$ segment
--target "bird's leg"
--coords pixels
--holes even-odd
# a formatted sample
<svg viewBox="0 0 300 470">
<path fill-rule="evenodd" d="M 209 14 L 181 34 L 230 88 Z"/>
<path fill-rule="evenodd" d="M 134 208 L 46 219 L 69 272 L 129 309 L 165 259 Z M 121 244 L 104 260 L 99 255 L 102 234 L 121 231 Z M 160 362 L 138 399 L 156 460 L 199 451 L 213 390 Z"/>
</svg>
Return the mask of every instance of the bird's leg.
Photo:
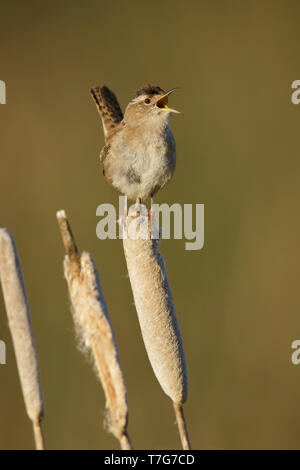
<svg viewBox="0 0 300 470">
<path fill-rule="evenodd" d="M 139 212 L 141 215 L 141 207 L 140 207 L 142 202 L 142 198 L 141 197 L 137 197 L 136 200 L 136 204 L 138 207 Z"/>
<path fill-rule="evenodd" d="M 154 214 L 154 210 L 153 206 L 154 202 L 154 197 L 155 196 L 151 195 L 150 202 L 150 218 L 151 216 L 151 219 Z"/>
<path fill-rule="evenodd" d="M 125 194 L 124 206 L 123 223 L 124 228 L 126 229 L 126 225 L 128 214 L 128 199 L 126 195 Z"/>
<path fill-rule="evenodd" d="M 152 194 L 150 200 L 151 201 L 150 203 L 149 220 L 149 229 L 150 237 L 151 239 L 152 231 L 152 227 L 154 212 L 153 205 L 154 201 L 154 197 Z"/>
</svg>

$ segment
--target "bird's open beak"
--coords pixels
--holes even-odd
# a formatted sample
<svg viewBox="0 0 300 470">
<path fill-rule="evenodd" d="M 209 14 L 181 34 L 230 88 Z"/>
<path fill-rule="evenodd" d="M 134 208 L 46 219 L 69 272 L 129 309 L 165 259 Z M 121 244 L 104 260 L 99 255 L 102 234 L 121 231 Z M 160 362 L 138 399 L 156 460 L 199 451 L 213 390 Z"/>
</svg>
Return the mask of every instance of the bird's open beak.
<svg viewBox="0 0 300 470">
<path fill-rule="evenodd" d="M 168 107 L 167 104 L 169 95 L 176 90 L 178 90 L 178 88 L 173 88 L 165 93 L 161 98 L 160 97 L 156 103 L 156 106 L 169 112 L 173 112 L 176 113 L 181 114 L 180 112 L 174 109 Z"/>
</svg>

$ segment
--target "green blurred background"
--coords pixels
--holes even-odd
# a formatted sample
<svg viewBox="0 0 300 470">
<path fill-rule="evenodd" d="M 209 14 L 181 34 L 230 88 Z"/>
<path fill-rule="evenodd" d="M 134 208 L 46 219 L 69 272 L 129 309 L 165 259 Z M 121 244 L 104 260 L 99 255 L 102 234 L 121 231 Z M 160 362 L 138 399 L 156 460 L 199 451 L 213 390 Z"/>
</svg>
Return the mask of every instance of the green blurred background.
<svg viewBox="0 0 300 470">
<path fill-rule="evenodd" d="M 102 202 L 118 204 L 118 194 L 102 177 L 98 156 L 104 139 L 96 109 L 89 95 L 90 86 L 101 83 L 114 89 L 124 107 L 139 86 L 149 82 L 167 89 L 178 86 L 182 89 L 172 96 L 170 104 L 185 114 L 172 117 L 172 128 L 177 141 L 178 163 L 174 179 L 156 198 L 156 202 L 205 203 L 205 245 L 201 251 L 185 251 L 184 240 L 163 241 L 160 247 L 165 258 L 184 341 L 189 371 L 190 393 L 185 409 L 193 448 L 300 448 L 300 368 L 291 363 L 291 341 L 300 339 L 299 196 L 299 137 L 300 107 L 291 103 L 291 83 L 300 77 L 300 3 L 296 0 L 115 1 L 11 1 L 0 2 L 0 78 L 7 84 L 7 105 L 0 105 L 0 141 L 1 175 L 0 222 L 14 234 L 22 264 L 39 355 L 46 412 L 44 427 L 47 447 L 51 449 L 77 449 L 118 448 L 117 440 L 103 431 L 104 395 L 90 365 L 76 348 L 66 286 L 62 270 L 63 250 L 55 215 L 58 209 L 66 209 L 80 249 L 90 251 L 98 268 L 118 344 L 128 391 L 130 415 L 129 430 L 135 449 L 181 448 L 170 401 L 163 393 L 151 370 L 142 342 L 120 240 L 99 241 L 96 237 L 96 207 Z M 0 449 L 33 448 L 31 424 L 25 412 L 5 310 L 1 293 L 0 306 L 0 338 L 7 343 L 7 365 L 0 366 Z"/>
</svg>

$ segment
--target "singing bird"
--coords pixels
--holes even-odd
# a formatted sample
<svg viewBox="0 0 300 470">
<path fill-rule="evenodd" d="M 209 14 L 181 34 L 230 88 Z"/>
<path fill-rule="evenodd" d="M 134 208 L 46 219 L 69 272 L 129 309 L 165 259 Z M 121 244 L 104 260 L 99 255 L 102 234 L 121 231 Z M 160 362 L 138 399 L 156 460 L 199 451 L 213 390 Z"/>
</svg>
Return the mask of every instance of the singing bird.
<svg viewBox="0 0 300 470">
<path fill-rule="evenodd" d="M 148 84 L 138 89 L 126 108 L 124 116 L 114 93 L 105 86 L 98 86 L 90 89 L 102 121 L 105 139 L 105 145 L 101 151 L 100 158 L 103 168 L 103 173 L 109 182 L 128 198 L 134 200 L 139 203 L 151 196 L 151 207 L 154 195 L 172 178 L 176 164 L 176 147 L 175 140 L 170 128 L 170 114 L 179 112 L 167 106 L 169 96 L 176 88 L 170 90 L 166 92 L 159 87 Z"/>
</svg>

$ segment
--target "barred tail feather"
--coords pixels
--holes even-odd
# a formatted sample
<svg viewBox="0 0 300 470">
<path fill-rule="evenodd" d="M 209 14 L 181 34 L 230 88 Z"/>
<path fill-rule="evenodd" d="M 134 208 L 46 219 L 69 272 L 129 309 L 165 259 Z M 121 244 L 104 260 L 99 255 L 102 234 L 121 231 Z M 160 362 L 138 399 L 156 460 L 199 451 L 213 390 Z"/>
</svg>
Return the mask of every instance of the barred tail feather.
<svg viewBox="0 0 300 470">
<path fill-rule="evenodd" d="M 123 118 L 123 114 L 119 104 L 115 95 L 108 87 L 104 86 L 97 86 L 92 88 L 91 89 L 91 93 L 94 100 L 102 121 L 105 138 L 109 132 L 110 132 L 121 122 Z"/>
</svg>

